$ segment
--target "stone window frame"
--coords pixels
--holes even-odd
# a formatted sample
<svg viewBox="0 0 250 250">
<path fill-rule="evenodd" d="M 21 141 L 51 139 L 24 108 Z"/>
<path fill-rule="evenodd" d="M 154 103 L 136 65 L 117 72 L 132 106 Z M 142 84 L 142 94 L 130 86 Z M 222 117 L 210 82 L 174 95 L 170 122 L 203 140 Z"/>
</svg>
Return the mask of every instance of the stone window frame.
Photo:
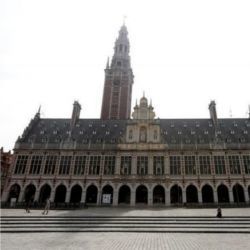
<svg viewBox="0 0 250 250">
<path fill-rule="evenodd" d="M 25 174 L 26 169 L 28 161 L 29 155 L 18 155 L 17 158 L 14 171 L 14 174 Z"/>
<path fill-rule="evenodd" d="M 38 175 L 40 174 L 43 160 L 43 155 L 39 155 L 40 154 L 36 155 L 33 155 L 31 159 L 30 169 L 29 170 L 29 174 L 34 175 Z"/>
</svg>

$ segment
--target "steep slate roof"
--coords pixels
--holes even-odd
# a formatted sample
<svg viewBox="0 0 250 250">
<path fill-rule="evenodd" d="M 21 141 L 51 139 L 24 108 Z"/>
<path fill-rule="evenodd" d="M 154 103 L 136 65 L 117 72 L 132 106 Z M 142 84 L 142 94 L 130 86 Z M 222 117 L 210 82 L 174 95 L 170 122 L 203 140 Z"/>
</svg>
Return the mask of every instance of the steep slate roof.
<svg viewBox="0 0 250 250">
<path fill-rule="evenodd" d="M 22 148 L 22 144 L 28 147 L 32 144 L 57 144 L 69 142 L 80 144 L 113 144 L 114 146 L 122 141 L 125 136 L 126 125 L 128 121 L 134 121 L 132 120 L 112 120 L 90 119 L 79 119 L 71 131 L 70 123 L 71 119 L 41 119 L 36 116 L 25 130 L 22 136 L 17 141 L 16 148 Z M 207 145 L 213 143 L 233 144 L 238 145 L 237 148 L 242 147 L 239 145 L 244 145 L 248 144 L 248 149 L 250 142 L 250 119 L 235 119 L 232 118 L 228 119 L 218 119 L 218 125 L 216 130 L 211 119 L 159 119 L 153 120 L 160 124 L 161 130 L 162 143 L 169 145 Z"/>
</svg>

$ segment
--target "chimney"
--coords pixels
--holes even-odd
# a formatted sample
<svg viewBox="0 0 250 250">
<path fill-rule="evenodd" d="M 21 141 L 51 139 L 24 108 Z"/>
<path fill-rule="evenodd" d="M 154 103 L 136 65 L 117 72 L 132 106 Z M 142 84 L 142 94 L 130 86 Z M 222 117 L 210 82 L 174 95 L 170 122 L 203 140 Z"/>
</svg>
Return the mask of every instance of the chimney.
<svg viewBox="0 0 250 250">
<path fill-rule="evenodd" d="M 209 105 L 210 117 L 212 119 L 214 126 L 217 126 L 218 122 L 217 118 L 216 105 L 215 101 L 211 101 Z"/>
<path fill-rule="evenodd" d="M 71 120 L 71 128 L 72 130 L 75 125 L 80 116 L 81 106 L 79 103 L 80 102 L 75 101 L 73 105 L 73 110 Z"/>
</svg>

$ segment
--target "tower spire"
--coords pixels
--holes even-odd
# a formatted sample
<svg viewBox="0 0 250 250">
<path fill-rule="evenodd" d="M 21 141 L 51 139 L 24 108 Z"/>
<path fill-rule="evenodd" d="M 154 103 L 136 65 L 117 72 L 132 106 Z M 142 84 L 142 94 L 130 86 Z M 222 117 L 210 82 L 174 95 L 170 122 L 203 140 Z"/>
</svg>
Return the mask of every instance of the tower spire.
<svg viewBox="0 0 250 250">
<path fill-rule="evenodd" d="M 129 119 L 131 111 L 132 90 L 133 80 L 133 73 L 131 67 L 129 52 L 130 47 L 127 28 L 124 22 L 119 31 L 118 37 L 115 42 L 114 53 L 112 58 L 111 63 L 107 62 L 105 73 L 105 80 L 103 94 L 102 106 L 101 115 L 101 119 Z"/>
</svg>

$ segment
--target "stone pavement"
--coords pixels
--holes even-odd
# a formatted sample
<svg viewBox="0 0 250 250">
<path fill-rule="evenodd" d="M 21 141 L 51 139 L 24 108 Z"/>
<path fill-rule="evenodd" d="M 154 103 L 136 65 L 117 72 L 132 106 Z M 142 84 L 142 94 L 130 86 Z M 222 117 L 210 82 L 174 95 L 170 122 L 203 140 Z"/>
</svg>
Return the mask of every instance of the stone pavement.
<svg viewBox="0 0 250 250">
<path fill-rule="evenodd" d="M 2 234 L 1 245 L 1 250 L 53 250 L 70 250 L 68 249 L 76 250 L 80 249 L 89 250 L 111 250 L 115 249 L 124 250 L 152 250 L 156 249 L 163 250 L 171 249 L 182 250 L 201 250 L 205 249 L 222 250 L 244 250 L 249 249 L 250 242 L 250 238 L 249 234 L 211 234 L 207 235 L 203 234 L 180 234 L 150 233 L 41 233 L 39 234 Z"/>
<path fill-rule="evenodd" d="M 90 233 L 67 233 L 59 232 L 57 233 L 1 233 L 1 250 L 17 249 L 34 250 L 56 249 L 60 250 L 67 249 L 87 249 L 109 250 L 116 249 L 123 250 L 127 249 L 131 250 L 138 249 L 142 250 L 151 249 L 198 249 L 215 249 L 222 250 L 231 249 L 229 250 L 239 249 L 244 250 L 249 249 L 250 243 L 250 234 L 212 233 L 207 234 L 203 233 L 152 233 Z M 197 209 L 175 208 L 107 208 L 91 208 L 71 211 L 55 210 L 50 211 L 49 216 L 104 216 L 215 216 L 217 210 L 213 209 Z M 41 215 L 41 210 L 31 210 L 31 214 L 26 214 L 24 210 L 16 209 L 1 209 L 1 216 L 26 216 L 28 217 Z M 225 208 L 223 211 L 223 216 L 250 216 L 250 208 Z"/>
<path fill-rule="evenodd" d="M 52 216 L 216 216 L 216 208 L 173 208 L 151 207 L 152 208 L 144 207 L 139 208 L 111 207 L 89 207 L 88 209 L 70 210 L 50 210 L 49 215 Z M 27 214 L 24 209 L 0 209 L 1 216 L 21 216 L 25 215 L 30 216 L 40 216 L 42 211 L 42 210 L 31 210 L 31 214 Z M 250 208 L 222 208 L 223 216 L 250 216 Z"/>
</svg>

